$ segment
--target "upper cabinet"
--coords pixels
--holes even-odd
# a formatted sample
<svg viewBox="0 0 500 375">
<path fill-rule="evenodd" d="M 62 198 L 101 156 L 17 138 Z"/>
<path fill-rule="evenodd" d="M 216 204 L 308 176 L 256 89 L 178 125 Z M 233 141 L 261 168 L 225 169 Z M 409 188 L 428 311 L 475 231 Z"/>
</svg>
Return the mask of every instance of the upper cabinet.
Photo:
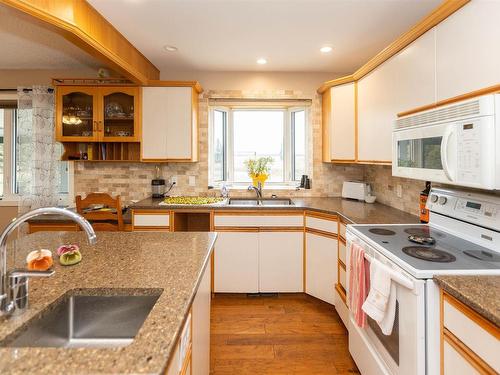
<svg viewBox="0 0 500 375">
<path fill-rule="evenodd" d="M 497 65 L 500 58 L 500 49 L 498 43 L 500 36 L 500 23 L 497 18 L 500 13 L 500 1 L 472 1 L 439 24 L 436 28 L 436 51 L 437 101 L 443 100 L 495 85 L 500 84 L 500 70 Z M 411 106 L 404 109 L 411 109 Z"/>
<path fill-rule="evenodd" d="M 163 86 L 142 88 L 142 160 L 155 162 L 168 161 L 193 162 L 198 161 L 198 146 L 197 142 L 198 132 L 198 95 L 200 91 L 198 85 L 193 84 L 180 87 L 173 87 Z"/>
<path fill-rule="evenodd" d="M 381 65 L 369 74 L 358 81 L 357 94 L 358 126 L 358 161 L 368 163 L 375 162 L 390 163 L 392 156 L 392 129 L 398 112 L 435 101 L 435 60 L 434 31 L 433 30 L 423 35 L 403 50 Z"/>
<path fill-rule="evenodd" d="M 140 108 L 140 91 L 138 87 L 107 87 L 85 86 L 58 86 L 57 90 L 56 103 L 56 140 L 63 142 L 134 142 L 139 140 L 140 134 L 140 118 L 137 114 L 136 109 Z"/>
<path fill-rule="evenodd" d="M 355 114 L 356 99 L 355 95 L 356 89 L 356 83 L 349 83 L 342 85 L 333 87 L 327 90 L 323 95 L 323 161 L 328 162 L 332 161 L 345 162 L 354 162 L 356 159 Z"/>
</svg>

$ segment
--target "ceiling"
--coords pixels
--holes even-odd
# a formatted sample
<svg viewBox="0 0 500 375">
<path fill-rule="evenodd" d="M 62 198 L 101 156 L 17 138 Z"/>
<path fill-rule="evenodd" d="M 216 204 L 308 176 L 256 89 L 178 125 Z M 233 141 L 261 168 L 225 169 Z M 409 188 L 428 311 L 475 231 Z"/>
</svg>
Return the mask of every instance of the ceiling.
<svg viewBox="0 0 500 375">
<path fill-rule="evenodd" d="M 155 65 L 162 71 L 281 71 L 351 73 L 367 61 L 440 4 L 440 0 L 189 0 L 87 0 Z M 324 55 L 318 50 L 325 45 L 333 46 L 333 51 Z M 163 49 L 166 44 L 178 47 L 178 52 L 168 52 Z M 265 65 L 258 65 L 255 60 L 264 56 L 269 62 Z"/>
<path fill-rule="evenodd" d="M 0 4 L 0 44 L 2 51 L 0 55 L 0 69 L 90 69 L 96 69 L 104 65 L 58 34 L 46 28 L 28 16 Z"/>
</svg>

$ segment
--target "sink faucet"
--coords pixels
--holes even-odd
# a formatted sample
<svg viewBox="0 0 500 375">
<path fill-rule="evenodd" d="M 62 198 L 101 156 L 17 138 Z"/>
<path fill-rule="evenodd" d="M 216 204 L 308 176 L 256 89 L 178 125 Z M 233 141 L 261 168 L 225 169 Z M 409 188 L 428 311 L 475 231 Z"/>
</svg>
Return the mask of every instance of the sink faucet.
<svg viewBox="0 0 500 375">
<path fill-rule="evenodd" d="M 53 207 L 37 208 L 26 213 L 11 222 L 0 235 L 0 316 L 7 315 L 19 315 L 27 309 L 28 303 L 28 277 L 46 277 L 54 275 L 54 270 L 40 271 L 21 269 L 17 269 L 7 272 L 7 239 L 10 234 L 23 223 L 32 218 L 40 215 L 53 214 L 63 215 L 68 217 L 80 225 L 87 235 L 89 244 L 94 246 L 97 237 L 92 226 L 85 218 L 74 212 L 65 209 Z"/>
<path fill-rule="evenodd" d="M 260 181 L 257 183 L 257 187 L 250 185 L 247 190 L 250 191 L 254 190 L 256 194 L 257 198 L 258 199 L 262 199 L 262 185 Z"/>
</svg>

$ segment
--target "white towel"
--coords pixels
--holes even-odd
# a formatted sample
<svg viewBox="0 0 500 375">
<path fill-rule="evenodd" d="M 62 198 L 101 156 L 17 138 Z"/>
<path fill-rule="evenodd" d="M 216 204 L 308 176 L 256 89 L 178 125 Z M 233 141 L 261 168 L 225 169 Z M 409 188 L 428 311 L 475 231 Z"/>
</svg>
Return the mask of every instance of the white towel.
<svg viewBox="0 0 500 375">
<path fill-rule="evenodd" d="M 363 311 L 374 320 L 378 323 L 382 331 L 386 335 L 390 335 L 394 324 L 396 304 L 396 286 L 392 280 L 386 266 L 377 260 L 373 259 L 370 266 L 370 291 L 368 296 L 362 307 Z"/>
</svg>

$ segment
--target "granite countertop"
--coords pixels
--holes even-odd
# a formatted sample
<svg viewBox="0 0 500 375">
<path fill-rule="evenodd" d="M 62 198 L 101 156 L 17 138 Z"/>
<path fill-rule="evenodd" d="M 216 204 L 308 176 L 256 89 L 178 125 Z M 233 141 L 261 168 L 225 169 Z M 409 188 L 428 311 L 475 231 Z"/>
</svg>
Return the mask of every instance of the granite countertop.
<svg viewBox="0 0 500 375">
<path fill-rule="evenodd" d="M 448 293 L 456 298 L 493 323 L 500 328 L 500 276 L 449 276 L 436 276 L 434 279 L 440 287 Z"/>
<path fill-rule="evenodd" d="M 203 271 L 208 263 L 216 237 L 216 233 L 99 232 L 97 246 L 88 246 L 84 232 L 40 232 L 25 237 L 9 245 L 9 269 L 12 265 L 23 266 L 26 253 L 33 249 L 44 248 L 53 250 L 62 243 L 79 243 L 83 259 L 78 265 L 67 267 L 60 266 L 55 260 L 55 276 L 30 280 L 30 306 L 24 314 L 18 317 L 2 318 L 0 322 L 0 341 L 8 339 L 11 334 L 48 306 L 54 303 L 68 292 L 96 294 L 117 294 L 116 288 L 135 294 L 161 289 L 162 293 L 136 337 L 133 343 L 125 347 L 100 349 L 94 348 L 67 349 L 61 348 L 0 348 L 0 374 L 73 374 L 77 373 L 108 374 L 129 374 L 134 373 L 163 374 L 172 351 L 200 282 Z"/>
<path fill-rule="evenodd" d="M 40 215 L 31 219 L 27 222 L 36 223 L 62 223 L 60 222 L 69 223 L 74 223 L 68 217 L 60 215 L 54 214 L 50 214 L 46 215 Z M 124 224 L 131 224 L 132 220 L 131 210 L 127 208 L 122 215 L 123 220 Z M 68 210 L 76 212 L 76 208 L 68 208 Z"/>
<path fill-rule="evenodd" d="M 136 203 L 130 206 L 130 209 L 148 209 L 171 210 L 181 209 L 188 210 L 284 210 L 308 210 L 328 213 L 337 214 L 343 217 L 345 221 L 357 224 L 382 223 L 386 224 L 403 223 L 418 223 L 420 219 L 416 216 L 380 203 L 369 204 L 367 203 L 344 199 L 339 197 L 314 197 L 310 198 L 292 198 L 294 205 L 286 206 L 260 206 L 238 205 L 192 205 L 194 206 L 159 205 L 162 199 L 147 198 Z"/>
</svg>

